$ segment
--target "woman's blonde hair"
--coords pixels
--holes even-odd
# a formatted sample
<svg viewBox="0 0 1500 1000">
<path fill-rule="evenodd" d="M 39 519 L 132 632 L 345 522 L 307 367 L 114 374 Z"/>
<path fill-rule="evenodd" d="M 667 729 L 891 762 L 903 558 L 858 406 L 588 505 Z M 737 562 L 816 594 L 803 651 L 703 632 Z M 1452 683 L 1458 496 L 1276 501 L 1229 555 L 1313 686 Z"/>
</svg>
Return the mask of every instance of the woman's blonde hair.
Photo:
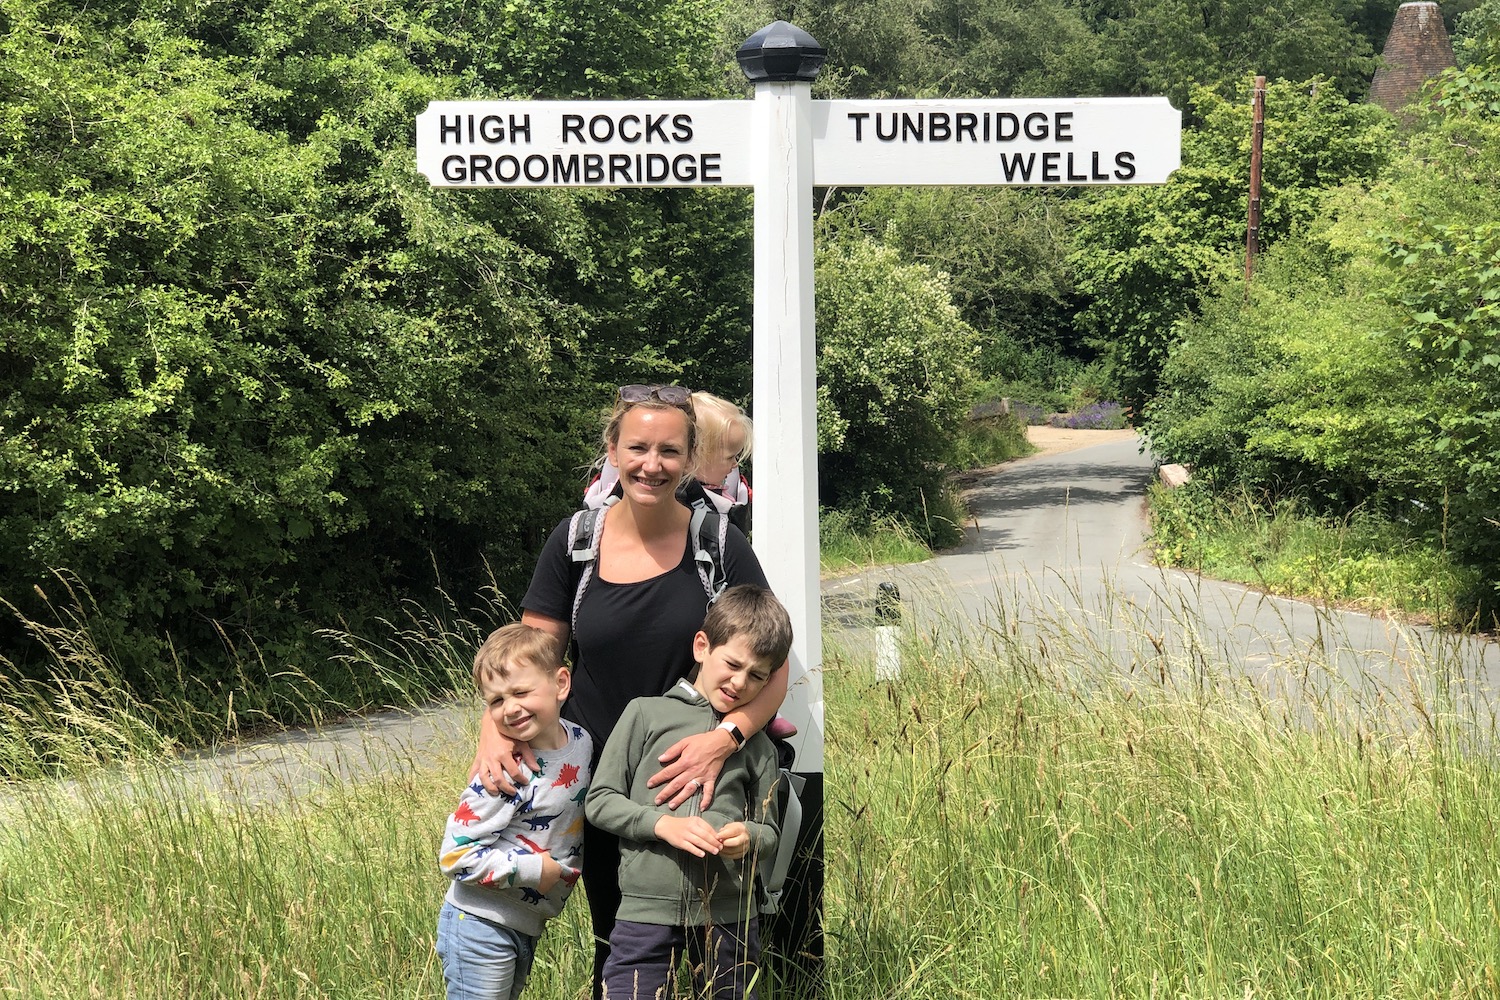
<svg viewBox="0 0 1500 1000">
<path fill-rule="evenodd" d="M 697 422 L 698 444 L 702 454 L 713 456 L 715 461 L 723 452 L 725 443 L 737 430 L 742 442 L 736 452 L 736 462 L 742 462 L 751 454 L 753 431 L 752 421 L 742 408 L 732 402 L 705 391 L 697 391 L 692 394 L 692 405 Z"/>
</svg>

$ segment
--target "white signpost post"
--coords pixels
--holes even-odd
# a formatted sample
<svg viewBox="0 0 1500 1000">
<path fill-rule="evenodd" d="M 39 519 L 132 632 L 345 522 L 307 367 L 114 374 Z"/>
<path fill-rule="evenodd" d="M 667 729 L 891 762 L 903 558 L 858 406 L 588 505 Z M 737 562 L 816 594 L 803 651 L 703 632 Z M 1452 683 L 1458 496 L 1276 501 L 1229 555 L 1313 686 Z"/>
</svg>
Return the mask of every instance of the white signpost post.
<svg viewBox="0 0 1500 1000">
<path fill-rule="evenodd" d="M 416 120 L 417 167 L 435 187 L 556 187 L 749 186 L 754 188 L 754 311 L 752 408 L 756 478 L 754 545 L 771 586 L 791 614 L 795 633 L 785 714 L 798 728 L 796 770 L 810 780 L 804 799 L 815 817 L 816 869 L 807 899 L 821 899 L 823 708 L 818 536 L 812 222 L 814 186 L 927 185 L 1111 185 L 1164 183 L 1180 162 L 1180 114 L 1163 98 L 811 101 L 810 90 L 826 55 L 810 34 L 779 20 L 751 36 L 738 51 L 739 62 L 755 88 L 754 101 L 434 101 Z M 820 916 L 811 911 L 800 916 L 814 925 L 816 955 L 821 956 Z"/>
</svg>

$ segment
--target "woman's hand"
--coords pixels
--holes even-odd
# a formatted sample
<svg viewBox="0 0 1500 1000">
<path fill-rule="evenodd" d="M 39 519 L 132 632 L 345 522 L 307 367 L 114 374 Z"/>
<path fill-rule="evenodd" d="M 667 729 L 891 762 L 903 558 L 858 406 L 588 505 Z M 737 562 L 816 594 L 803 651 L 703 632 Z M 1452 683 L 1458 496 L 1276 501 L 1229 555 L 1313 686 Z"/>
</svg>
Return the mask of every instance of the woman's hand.
<svg viewBox="0 0 1500 1000">
<path fill-rule="evenodd" d="M 501 733 L 488 712 L 484 712 L 481 722 L 479 744 L 470 772 L 471 780 L 477 777 L 492 795 L 514 796 L 518 786 L 526 784 L 539 769 L 535 756 L 528 743 L 515 741 Z"/>
<path fill-rule="evenodd" d="M 706 810 L 711 804 L 716 783 L 724 764 L 736 749 L 735 739 L 725 730 L 715 729 L 682 739 L 666 750 L 657 760 L 665 766 L 648 780 L 648 788 L 664 786 L 654 799 L 657 805 L 667 804 L 670 809 L 675 809 L 701 790 L 700 809 Z"/>
</svg>

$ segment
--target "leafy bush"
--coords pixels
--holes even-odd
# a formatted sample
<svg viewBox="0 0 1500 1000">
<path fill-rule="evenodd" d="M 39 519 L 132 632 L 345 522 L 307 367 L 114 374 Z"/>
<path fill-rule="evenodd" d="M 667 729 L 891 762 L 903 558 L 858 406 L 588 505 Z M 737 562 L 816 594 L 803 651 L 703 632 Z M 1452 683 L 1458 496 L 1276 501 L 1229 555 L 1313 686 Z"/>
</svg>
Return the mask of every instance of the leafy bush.
<svg viewBox="0 0 1500 1000">
<path fill-rule="evenodd" d="M 679 94 L 707 63 L 712 24 L 696 18 L 636 20 L 644 5 L 583 13 L 562 2 L 455 16 L 436 33 L 427 10 L 276 1 L 268 5 L 72 5 L 43 0 L 0 0 L 0 253 L 8 263 L 0 280 L 0 595 L 17 613 L 0 617 L 0 655 L 37 678 L 56 664 L 30 624 L 73 628 L 73 613 L 144 697 L 186 674 L 206 713 L 226 719 L 225 702 L 245 681 L 234 650 L 307 675 L 348 707 L 380 693 L 331 665 L 312 627 L 357 622 L 442 585 L 470 595 L 494 573 L 507 588 L 524 579 L 540 537 L 577 498 L 577 471 L 596 432 L 597 383 L 659 367 L 666 342 L 716 372 L 722 392 L 746 371 L 749 265 L 745 195 L 433 191 L 411 164 L 411 121 L 428 102 L 467 87 L 613 96 L 611 86 Z M 528 26 L 495 22 L 541 16 L 566 47 L 583 31 L 602 54 L 586 68 L 572 60 L 506 60 L 513 47 L 533 44 Z M 702 45 L 666 60 L 652 40 L 658 32 Z M 63 609 L 55 571 L 93 597 Z M 674 277 L 691 260 L 696 281 Z"/>
<path fill-rule="evenodd" d="M 945 276 L 925 266 L 904 263 L 896 251 L 860 237 L 823 242 L 816 257 L 820 495 L 829 506 L 876 515 L 891 514 L 905 518 L 930 540 L 944 530 L 926 514 L 943 490 L 944 475 L 955 458 L 954 442 L 969 401 L 968 381 L 977 351 L 976 333 L 961 320 L 948 294 Z"/>
<path fill-rule="evenodd" d="M 974 469 L 999 464 L 1031 453 L 1033 449 L 1026 437 L 1026 422 L 1016 413 L 1016 407 L 1013 403 L 1011 412 L 978 418 L 970 417 L 960 427 L 953 462 L 959 469 Z"/>
<path fill-rule="evenodd" d="M 1107 360 L 1122 400 L 1137 410 L 1156 393 L 1159 373 L 1184 322 L 1196 312 L 1206 291 L 1243 273 L 1246 210 L 1245 177 L 1250 129 L 1249 100 L 1228 101 L 1201 87 L 1191 101 L 1202 126 L 1183 132 L 1183 165 L 1165 185 L 1104 192 L 1088 203 L 1071 258 L 1078 288 L 1089 300 L 1080 317 L 1101 357 Z M 1380 108 L 1350 102 L 1325 81 L 1300 82 L 1274 81 L 1268 88 L 1264 143 L 1277 154 L 1265 159 L 1260 240 L 1265 249 L 1302 230 L 1320 211 L 1322 193 L 1348 179 L 1373 177 L 1390 158 L 1391 120 Z"/>
</svg>

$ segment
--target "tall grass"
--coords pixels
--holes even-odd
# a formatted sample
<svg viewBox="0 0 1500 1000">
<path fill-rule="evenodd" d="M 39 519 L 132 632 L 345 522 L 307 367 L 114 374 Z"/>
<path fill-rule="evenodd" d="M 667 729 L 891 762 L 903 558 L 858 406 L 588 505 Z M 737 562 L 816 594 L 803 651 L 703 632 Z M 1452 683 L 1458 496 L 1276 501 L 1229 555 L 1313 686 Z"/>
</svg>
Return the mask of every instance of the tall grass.
<svg viewBox="0 0 1500 1000">
<path fill-rule="evenodd" d="M 921 561 L 931 557 L 931 552 L 906 523 L 896 517 L 879 517 L 869 521 L 856 518 L 845 511 L 826 509 L 820 513 L 820 572 L 826 576 L 834 576 L 875 565 L 894 565 Z"/>
<path fill-rule="evenodd" d="M 1500 981 L 1500 793 L 1493 712 L 1449 685 L 1472 670 L 1449 645 L 1433 644 L 1403 687 L 1370 693 L 1340 688 L 1329 660 L 1337 649 L 1304 648 L 1277 672 L 1287 696 L 1215 659 L 1189 611 L 1175 611 L 1171 638 L 1121 600 L 1108 618 L 1022 616 L 1017 606 L 959 637 L 909 631 L 901 678 L 879 682 L 859 649 L 830 636 L 826 663 L 829 1000 L 1019 996 L 1493 996 Z M 0 796 L 0 997 L 217 998 L 438 997 L 441 976 L 430 947 L 442 885 L 433 859 L 474 743 L 473 725 L 456 725 L 446 750 L 405 758 L 375 777 L 250 801 L 233 790 L 207 795 L 166 761 L 97 772 L 80 781 L 33 781 Z M 585 906 L 576 899 L 544 939 L 529 998 L 583 997 L 590 963 Z M 449 657 L 450 627 L 414 620 L 378 645 L 349 640 L 352 657 Z"/>
<path fill-rule="evenodd" d="M 472 654 L 489 630 L 516 617 L 494 586 L 479 594 L 477 607 L 464 612 L 447 593 L 437 591 L 430 606 L 404 601 L 390 618 L 375 620 L 364 636 L 339 629 L 318 630 L 330 656 L 316 679 L 294 666 L 274 663 L 255 644 L 236 645 L 221 632 L 222 679 L 211 687 L 174 657 L 149 678 L 123 675 L 95 627 L 98 611 L 85 587 L 69 586 L 69 603 L 53 606 L 51 621 L 19 620 L 44 658 L 44 678 L 0 658 L 0 780 L 68 776 L 127 761 L 157 761 L 169 755 L 284 729 L 288 718 L 314 728 L 371 710 L 414 705 L 468 691 Z M 0 601 L 0 612 L 20 613 Z"/>
<path fill-rule="evenodd" d="M 1155 484 L 1147 494 L 1153 520 L 1152 548 L 1159 563 L 1192 568 L 1216 578 L 1249 584 L 1279 594 L 1305 596 L 1348 607 L 1397 612 L 1418 620 L 1460 627 L 1472 625 L 1460 611 L 1462 595 L 1477 588 L 1475 572 L 1454 562 L 1439 542 L 1409 527 L 1363 510 L 1338 519 L 1315 514 L 1293 499 L 1277 500 L 1244 492 L 1215 495 L 1194 483 L 1174 491 Z"/>
</svg>

